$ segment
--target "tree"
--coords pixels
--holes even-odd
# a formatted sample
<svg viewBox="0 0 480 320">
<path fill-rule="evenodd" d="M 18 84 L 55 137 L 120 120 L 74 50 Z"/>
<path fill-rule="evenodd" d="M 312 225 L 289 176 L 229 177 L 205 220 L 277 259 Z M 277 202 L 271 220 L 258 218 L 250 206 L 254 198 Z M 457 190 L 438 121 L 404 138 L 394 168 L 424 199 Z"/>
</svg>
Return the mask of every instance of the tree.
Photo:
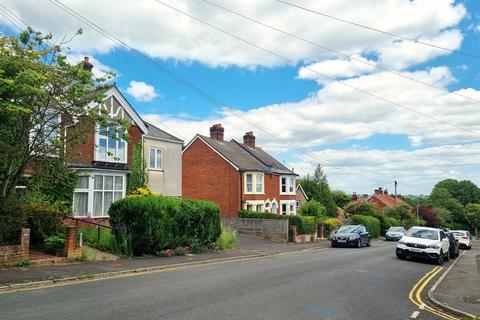
<svg viewBox="0 0 480 320">
<path fill-rule="evenodd" d="M 472 182 L 468 180 L 458 181 L 454 179 L 446 179 L 439 182 L 434 186 L 434 190 L 440 188 L 446 189 L 450 193 L 452 197 L 459 201 L 463 206 L 465 206 L 470 203 L 480 203 L 480 189 Z"/>
<path fill-rule="evenodd" d="M 475 229 L 475 234 L 478 240 L 479 235 L 478 234 L 478 228 L 480 228 L 480 204 L 472 203 L 471 203 L 466 206 L 466 218 L 470 226 Z"/>
<path fill-rule="evenodd" d="M 390 217 L 392 217 L 398 220 L 403 226 L 407 226 L 411 224 L 413 218 L 411 213 L 410 212 L 410 208 L 407 204 L 404 204 L 390 208 L 385 208 L 384 213 L 386 215 Z"/>
<path fill-rule="evenodd" d="M 376 206 L 368 202 L 367 200 L 363 199 L 359 199 L 355 201 L 352 201 L 345 206 L 344 209 L 345 213 L 350 215 L 354 215 L 358 214 L 363 215 L 370 215 L 374 216 L 378 215 L 378 212 Z"/>
<path fill-rule="evenodd" d="M 88 123 L 95 122 L 115 129 L 115 135 L 125 135 L 126 123 L 119 120 L 110 120 L 100 108 L 90 108 L 91 105 L 98 105 L 103 102 L 104 93 L 111 85 L 105 84 L 112 74 L 102 78 L 94 78 L 91 72 L 83 69 L 81 64 L 75 65 L 68 64 L 66 55 L 61 53 L 66 42 L 50 45 L 52 35 L 43 35 L 30 28 L 16 37 L 0 36 L 0 151 L 0 203 L 12 193 L 27 165 L 31 165 L 47 157 L 57 157 L 64 160 L 66 146 L 81 142 L 87 134 L 83 128 Z"/>
<path fill-rule="evenodd" d="M 436 213 L 431 209 L 427 208 L 428 207 L 419 206 L 418 211 L 419 217 L 425 221 L 426 221 L 426 226 L 428 227 L 432 227 L 436 228 L 436 227 L 440 226 L 438 217 Z M 416 214 L 416 207 L 412 207 L 411 212 L 412 214 Z"/>
<path fill-rule="evenodd" d="M 429 199 L 431 207 L 438 207 L 447 209 L 450 213 L 450 222 L 458 224 L 466 224 L 464 209 L 464 206 L 456 199 L 452 195 L 446 188 L 435 186 L 433 189 Z"/>
<path fill-rule="evenodd" d="M 435 207 L 430 210 L 435 213 L 437 217 L 438 223 L 441 226 L 449 227 L 452 223 L 452 217 L 451 213 L 448 209 L 440 207 Z"/>
<path fill-rule="evenodd" d="M 326 210 L 324 206 L 318 201 L 314 200 L 316 199 L 312 199 L 302 205 L 299 209 L 299 214 L 303 216 L 313 216 L 317 218 L 320 218 L 325 216 L 326 214 Z"/>
<path fill-rule="evenodd" d="M 337 205 L 336 205 L 329 187 L 326 175 L 324 173 L 321 165 L 319 164 L 316 168 L 313 177 L 311 177 L 308 175 L 304 178 L 298 180 L 307 195 L 310 199 L 314 199 L 322 203 L 326 210 L 328 216 L 336 217 L 337 213 Z"/>
<path fill-rule="evenodd" d="M 333 198 L 335 202 L 338 207 L 342 208 L 348 204 L 351 200 L 350 196 L 345 193 L 345 192 L 338 190 L 334 190 L 332 193 Z"/>
</svg>

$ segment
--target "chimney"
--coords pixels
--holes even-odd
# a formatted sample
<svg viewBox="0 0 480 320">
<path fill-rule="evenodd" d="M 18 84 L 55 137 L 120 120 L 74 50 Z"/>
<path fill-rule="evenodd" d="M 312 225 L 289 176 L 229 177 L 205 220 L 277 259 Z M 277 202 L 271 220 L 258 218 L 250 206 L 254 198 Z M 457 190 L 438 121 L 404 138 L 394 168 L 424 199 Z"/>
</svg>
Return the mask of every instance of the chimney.
<svg viewBox="0 0 480 320">
<path fill-rule="evenodd" d="M 92 72 L 93 66 L 94 65 L 89 62 L 89 57 L 84 57 L 83 66 L 83 68 L 85 71 Z"/>
<path fill-rule="evenodd" d="M 356 201 L 358 198 L 357 194 L 355 193 L 357 192 L 353 192 L 352 197 L 351 195 L 351 200 L 354 201 Z"/>
<path fill-rule="evenodd" d="M 375 189 L 375 194 L 383 194 L 383 188 L 381 187 L 377 188 L 379 189 Z"/>
<path fill-rule="evenodd" d="M 215 124 L 211 127 L 210 128 L 210 137 L 219 141 L 224 141 L 224 129 L 221 124 L 222 123 L 217 123 L 219 124 Z"/>
<path fill-rule="evenodd" d="M 385 196 L 386 195 L 388 195 L 388 190 L 386 188 L 384 191 Z"/>
<path fill-rule="evenodd" d="M 253 131 L 249 131 L 248 133 L 247 131 L 243 137 L 244 144 L 250 147 L 255 148 L 255 139 L 256 139 L 254 135 L 253 136 Z"/>
<path fill-rule="evenodd" d="M 363 193 L 362 198 L 367 199 L 368 199 L 368 194 L 364 194 Z"/>
</svg>

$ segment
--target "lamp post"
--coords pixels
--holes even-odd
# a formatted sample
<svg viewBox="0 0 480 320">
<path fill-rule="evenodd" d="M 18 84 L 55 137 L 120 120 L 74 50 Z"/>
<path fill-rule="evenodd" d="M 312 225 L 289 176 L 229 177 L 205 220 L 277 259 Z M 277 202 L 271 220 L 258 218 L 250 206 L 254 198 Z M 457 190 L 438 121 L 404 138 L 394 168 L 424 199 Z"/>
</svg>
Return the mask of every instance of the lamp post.
<svg viewBox="0 0 480 320">
<path fill-rule="evenodd" d="M 417 226 L 419 226 L 419 204 L 417 204 L 416 207 L 417 222 Z"/>
</svg>

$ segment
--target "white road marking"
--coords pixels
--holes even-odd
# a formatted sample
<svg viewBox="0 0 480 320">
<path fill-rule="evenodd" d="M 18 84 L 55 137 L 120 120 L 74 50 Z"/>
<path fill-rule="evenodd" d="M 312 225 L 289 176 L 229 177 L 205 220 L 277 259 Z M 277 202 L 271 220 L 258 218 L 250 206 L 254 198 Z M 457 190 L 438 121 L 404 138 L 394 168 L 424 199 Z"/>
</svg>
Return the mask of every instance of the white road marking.
<svg viewBox="0 0 480 320">
<path fill-rule="evenodd" d="M 410 318 L 414 319 L 418 318 L 416 317 L 421 313 L 418 311 L 414 311 L 410 317 Z"/>
</svg>

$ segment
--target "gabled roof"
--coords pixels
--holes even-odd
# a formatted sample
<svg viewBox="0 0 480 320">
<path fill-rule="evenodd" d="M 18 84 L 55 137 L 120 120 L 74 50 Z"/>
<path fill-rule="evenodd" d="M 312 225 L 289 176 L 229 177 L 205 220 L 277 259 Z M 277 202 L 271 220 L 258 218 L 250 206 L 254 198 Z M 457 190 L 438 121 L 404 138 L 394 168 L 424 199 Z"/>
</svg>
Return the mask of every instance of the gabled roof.
<svg viewBox="0 0 480 320">
<path fill-rule="evenodd" d="M 281 174 L 296 175 L 296 174 L 284 166 L 259 147 L 251 148 L 243 145 L 234 140 L 228 141 L 220 141 L 207 136 L 199 135 L 197 134 L 185 148 L 184 153 L 195 140 L 200 139 L 223 158 L 238 170 L 243 171 L 253 171 L 262 172 L 270 174 Z"/>
<path fill-rule="evenodd" d="M 148 130 L 144 122 L 132 106 L 119 90 L 116 85 L 115 85 L 104 93 L 108 97 L 112 96 L 116 98 L 117 100 L 121 105 L 125 111 L 140 128 L 144 134 L 146 134 Z"/>
<path fill-rule="evenodd" d="M 398 197 L 396 198 L 393 196 L 389 194 L 385 194 L 381 193 L 382 194 L 374 194 L 368 198 L 368 202 L 369 201 L 373 198 L 375 198 L 382 202 L 385 206 L 389 207 L 393 207 L 401 205 L 406 203 L 403 200 Z"/>
<path fill-rule="evenodd" d="M 162 130 L 149 122 L 143 121 L 146 126 L 148 131 L 147 132 L 146 137 L 148 137 L 156 139 L 170 141 L 183 144 L 183 140 L 180 139 Z"/>
<path fill-rule="evenodd" d="M 310 200 L 309 199 L 300 183 L 298 183 L 296 188 L 297 192 L 299 189 L 304 196 L 306 200 Z"/>
</svg>

